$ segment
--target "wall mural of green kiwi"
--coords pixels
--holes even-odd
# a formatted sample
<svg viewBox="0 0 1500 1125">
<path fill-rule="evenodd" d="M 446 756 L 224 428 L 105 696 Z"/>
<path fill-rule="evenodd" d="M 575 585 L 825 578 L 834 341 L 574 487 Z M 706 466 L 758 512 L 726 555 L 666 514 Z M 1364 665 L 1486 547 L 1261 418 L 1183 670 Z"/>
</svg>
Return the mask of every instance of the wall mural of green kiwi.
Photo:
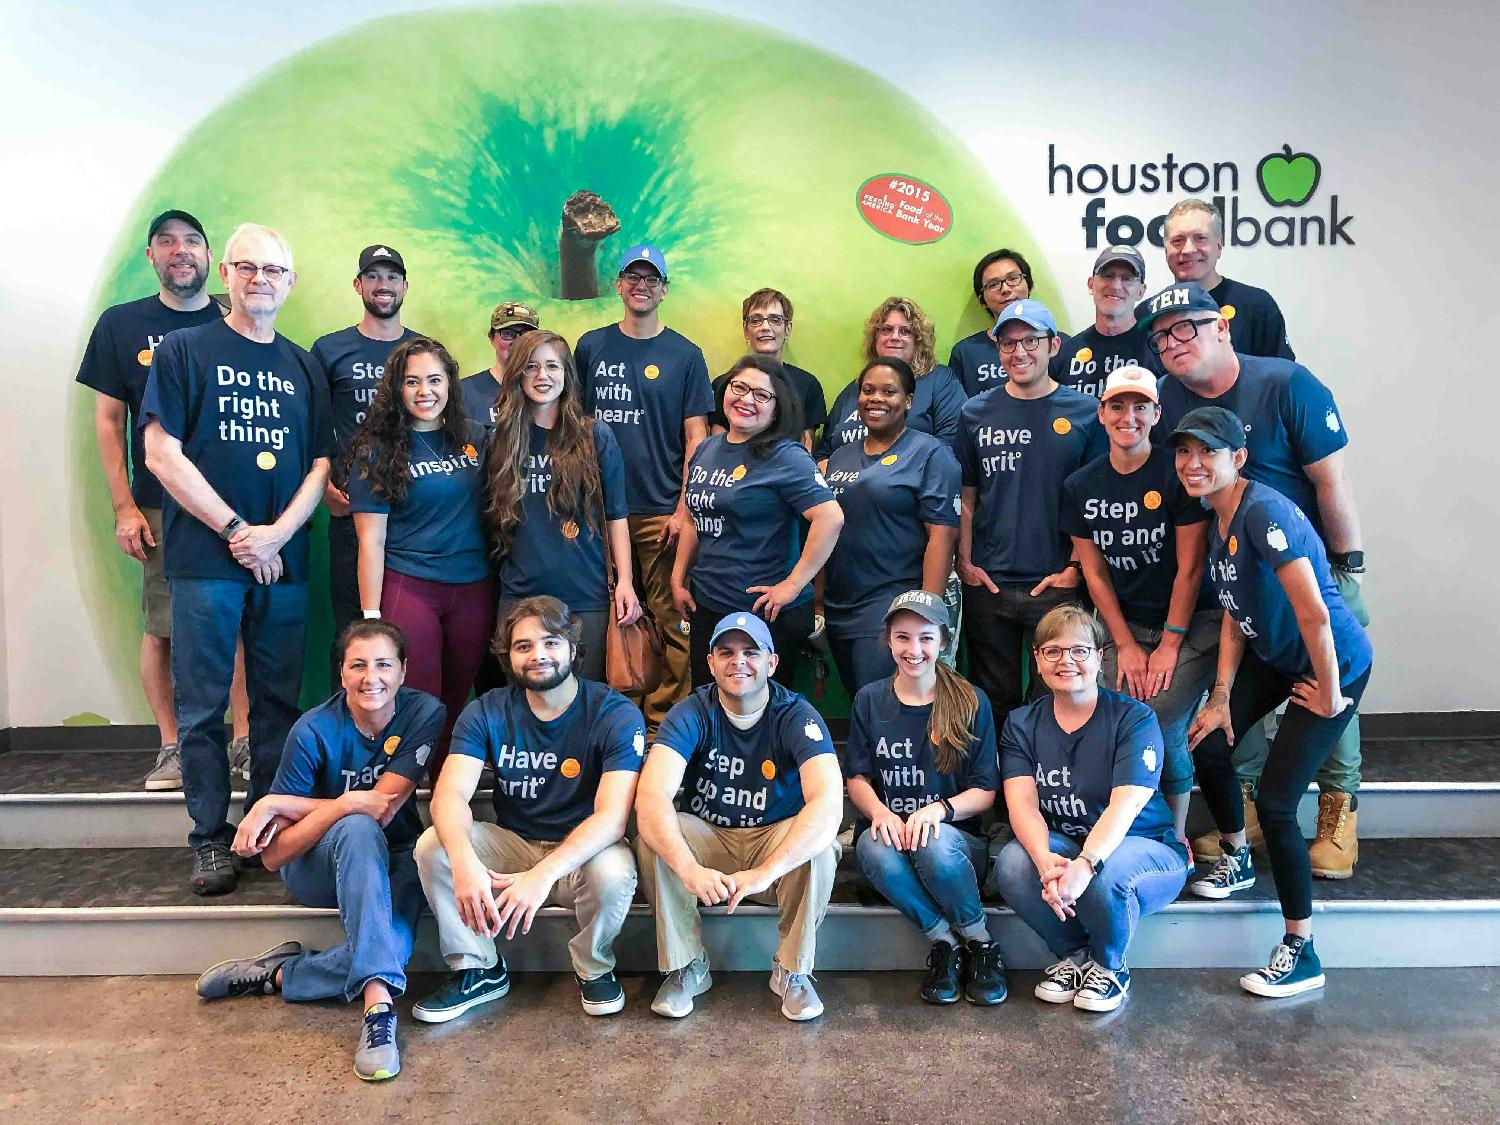
<svg viewBox="0 0 1500 1125">
<path fill-rule="evenodd" d="M 388 240 L 404 254 L 412 281 L 403 320 L 445 341 L 468 372 L 489 365 L 488 312 L 500 299 L 522 298 L 538 306 L 543 324 L 571 338 L 619 316 L 611 280 L 622 248 L 647 239 L 665 250 L 673 281 L 663 320 L 703 346 L 713 369 L 721 370 L 740 352 L 739 301 L 754 288 L 771 284 L 790 294 L 798 311 L 788 357 L 821 376 L 831 398 L 856 370 L 863 318 L 882 298 L 898 292 L 918 299 L 938 325 L 940 351 L 983 323 L 968 281 L 975 259 L 994 246 L 1033 244 L 996 185 L 962 142 L 899 88 L 899 73 L 884 78 L 763 26 L 672 7 L 559 3 L 395 16 L 376 20 L 277 63 L 207 116 L 161 164 L 101 267 L 93 311 L 152 291 L 156 280 L 141 257 L 142 229 L 163 206 L 187 207 L 206 224 L 216 252 L 236 223 L 249 220 L 277 226 L 293 245 L 299 279 L 277 327 L 302 345 L 356 320 L 360 305 L 349 287 L 360 246 Z M 117 550 L 93 444 L 90 395 L 75 387 L 68 420 L 75 558 L 101 649 L 133 711 L 116 721 L 144 721 L 134 658 L 140 632 L 137 565 Z M 892 198 L 929 186 L 943 206 L 944 236 L 925 243 L 882 234 L 859 204 L 863 184 L 893 171 Z M 314 585 L 303 698 L 310 703 L 327 693 L 326 558 L 320 526 L 314 529 Z"/>
</svg>

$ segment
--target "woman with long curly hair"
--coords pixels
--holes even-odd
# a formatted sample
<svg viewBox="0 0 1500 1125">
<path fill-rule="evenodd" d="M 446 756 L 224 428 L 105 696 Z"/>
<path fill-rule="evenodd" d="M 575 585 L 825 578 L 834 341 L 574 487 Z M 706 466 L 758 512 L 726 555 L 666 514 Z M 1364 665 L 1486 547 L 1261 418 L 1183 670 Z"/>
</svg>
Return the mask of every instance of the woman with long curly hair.
<svg viewBox="0 0 1500 1125">
<path fill-rule="evenodd" d="M 501 617 L 510 605 L 526 597 L 551 596 L 561 600 L 584 625 L 574 669 L 585 679 L 603 680 L 606 630 L 610 611 L 623 625 L 635 621 L 642 613 L 634 585 L 627 516 L 623 456 L 609 425 L 584 414 L 578 378 L 567 342 L 558 334 L 536 329 L 515 340 L 507 356 L 496 403 L 493 452 L 486 467 L 489 500 L 485 515 L 500 565 Z M 613 562 L 618 580 L 612 596 L 607 583 L 605 550 Z"/>
<path fill-rule="evenodd" d="M 494 621 L 495 594 L 483 524 L 483 453 L 487 439 L 485 428 L 467 419 L 458 385 L 458 365 L 439 341 L 417 336 L 398 345 L 389 358 L 369 410 L 353 440 L 348 456 L 349 497 L 358 541 L 358 584 L 364 617 L 388 619 L 405 631 L 409 642 L 407 684 L 441 698 L 448 716 L 440 741 L 427 763 L 429 778 L 437 778 L 454 725 L 472 686 Z"/>
<path fill-rule="evenodd" d="M 900 359 L 910 366 L 917 380 L 907 421 L 909 428 L 932 435 L 951 447 L 958 430 L 959 415 L 967 396 L 961 383 L 948 367 L 935 362 L 935 327 L 918 304 L 907 297 L 891 296 L 869 314 L 864 331 L 862 362 L 867 363 L 881 357 Z M 828 414 L 828 421 L 814 455 L 822 463 L 834 450 L 863 438 L 868 430 L 859 415 L 859 378 L 855 378 L 840 392 Z"/>
</svg>

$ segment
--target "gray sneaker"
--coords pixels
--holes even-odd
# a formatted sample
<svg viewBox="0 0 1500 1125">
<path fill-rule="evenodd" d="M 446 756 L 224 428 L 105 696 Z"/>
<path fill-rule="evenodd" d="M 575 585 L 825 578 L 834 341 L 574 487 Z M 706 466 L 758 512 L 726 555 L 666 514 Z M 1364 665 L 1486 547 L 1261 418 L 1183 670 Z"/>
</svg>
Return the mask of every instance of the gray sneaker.
<svg viewBox="0 0 1500 1125">
<path fill-rule="evenodd" d="M 789 973 L 778 961 L 773 960 L 770 982 L 771 991 L 782 998 L 781 1012 L 785 1018 L 795 1021 L 805 1021 L 820 1017 L 824 1012 L 824 1007 L 814 988 L 812 974 Z"/>
<path fill-rule="evenodd" d="M 142 787 L 147 791 L 182 790 L 181 761 L 179 747 L 175 742 L 160 747 L 155 764 L 145 777 Z"/>
<path fill-rule="evenodd" d="M 682 1018 L 694 1011 L 694 998 L 712 987 L 712 980 L 706 956 L 699 956 L 687 965 L 668 973 L 662 983 L 651 1006 L 651 1010 L 659 1015 L 670 1018 Z"/>
<path fill-rule="evenodd" d="M 203 972 L 197 980 L 196 991 L 201 998 L 210 1000 L 247 995 L 270 995 L 280 990 L 277 975 L 283 963 L 302 952 L 302 947 L 298 941 L 288 941 L 271 948 L 255 958 L 231 959 L 219 962 Z"/>
<path fill-rule="evenodd" d="M 227 750 L 230 772 L 233 777 L 238 777 L 248 784 L 250 777 L 250 743 L 248 737 L 234 738 L 229 742 Z"/>
<path fill-rule="evenodd" d="M 358 1046 L 354 1056 L 354 1069 L 357 1076 L 366 1081 L 380 1081 L 395 1077 L 400 1071 L 400 1055 L 396 1041 L 397 1015 L 391 1004 L 379 1003 L 373 1005 L 365 1012 Z"/>
</svg>

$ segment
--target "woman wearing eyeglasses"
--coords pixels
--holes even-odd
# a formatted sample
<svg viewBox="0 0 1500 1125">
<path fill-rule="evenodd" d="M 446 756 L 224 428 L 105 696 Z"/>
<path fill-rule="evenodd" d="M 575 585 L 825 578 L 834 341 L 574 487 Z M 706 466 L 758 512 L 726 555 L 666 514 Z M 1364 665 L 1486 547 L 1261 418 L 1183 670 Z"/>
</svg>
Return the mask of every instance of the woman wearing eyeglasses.
<svg viewBox="0 0 1500 1125">
<path fill-rule="evenodd" d="M 885 635 L 884 613 L 895 595 L 919 587 L 942 598 L 953 563 L 959 520 L 959 467 L 949 448 L 937 439 L 907 426 L 917 381 L 909 365 L 897 358 L 879 358 L 869 361 L 857 379 L 859 419 L 866 432 L 862 438 L 836 449 L 825 464 L 825 478 L 844 512 L 846 524 L 823 573 L 823 603 L 830 649 L 845 689 L 851 698 L 865 685 L 890 677 L 896 669 Z"/>
<path fill-rule="evenodd" d="M 843 527 L 843 515 L 821 472 L 799 440 L 802 428 L 799 403 L 780 363 L 765 356 L 745 355 L 730 369 L 724 403 L 728 431 L 703 440 L 690 459 L 684 498 L 693 520 L 683 531 L 672 570 L 673 598 L 679 613 L 690 622 L 691 672 L 695 688 L 709 682 L 708 643 L 716 621 L 735 611 L 755 612 L 768 622 L 780 661 L 774 678 L 786 685 L 794 680 L 802 644 L 813 628 L 811 581 L 827 560 Z M 809 521 L 804 543 L 797 517 Z"/>
<path fill-rule="evenodd" d="M 742 324 L 745 341 L 751 352 L 780 361 L 801 402 L 803 431 L 802 444 L 811 452 L 817 433 L 828 416 L 823 387 L 813 374 L 786 361 L 782 354 L 793 329 L 793 310 L 790 298 L 774 288 L 761 288 L 742 301 Z M 730 376 L 727 372 L 714 380 L 715 411 L 709 418 L 711 433 L 727 432 L 728 424 L 723 411 L 724 393 Z"/>
<path fill-rule="evenodd" d="M 1162 735 L 1155 715 L 1145 703 L 1099 686 L 1100 650 L 1107 638 L 1102 626 L 1078 604 L 1065 604 L 1046 613 L 1035 630 L 1035 660 L 1050 694 L 1009 714 L 1000 739 L 1000 772 L 1015 838 L 999 852 L 995 879 L 1006 901 L 1059 959 L 1033 991 L 1039 1000 L 1102 1013 L 1120 1007 L 1131 986 L 1126 952 L 1140 918 L 1163 908 L 1179 895 L 1189 871 L 1189 857 L 1157 785 L 1163 760 Z"/>
<path fill-rule="evenodd" d="M 1240 790 L 1231 755 L 1234 738 L 1285 702 L 1287 707 L 1266 760 L 1255 801 L 1286 928 L 1266 967 L 1240 977 L 1243 989 L 1267 997 L 1292 996 L 1324 986 L 1325 978 L 1312 942 L 1312 884 L 1308 850 L 1297 822 L 1297 805 L 1352 718 L 1369 679 L 1373 657 L 1369 639 L 1339 593 L 1322 542 L 1301 508 L 1276 490 L 1242 475 L 1248 458 L 1245 429 L 1236 415 L 1220 407 L 1200 407 L 1184 415 L 1172 435 L 1177 473 L 1188 495 L 1205 499 L 1216 517 L 1210 521 L 1208 570 L 1224 612 L 1220 635 L 1217 676 L 1206 703 L 1189 730 L 1199 784 L 1222 837 L 1222 855 L 1212 872 L 1189 887 L 1197 895 L 1219 899 L 1254 882 Z"/>
<path fill-rule="evenodd" d="M 863 347 L 865 363 L 878 358 L 897 358 L 908 364 L 917 378 L 907 423 L 913 429 L 932 435 L 951 447 L 958 430 L 959 416 L 967 396 L 963 387 L 951 370 L 935 361 L 935 329 L 916 301 L 893 295 L 874 310 L 866 322 Z M 859 417 L 859 378 L 854 379 L 840 392 L 829 412 L 828 422 L 814 453 L 821 462 L 840 447 L 862 439 L 866 427 Z"/>
</svg>

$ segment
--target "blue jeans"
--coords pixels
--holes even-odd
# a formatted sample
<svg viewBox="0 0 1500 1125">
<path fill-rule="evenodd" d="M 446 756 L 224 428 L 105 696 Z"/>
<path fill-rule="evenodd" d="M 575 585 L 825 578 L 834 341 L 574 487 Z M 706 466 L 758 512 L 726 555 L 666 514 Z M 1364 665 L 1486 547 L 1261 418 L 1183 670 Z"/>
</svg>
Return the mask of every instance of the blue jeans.
<svg viewBox="0 0 1500 1125">
<path fill-rule="evenodd" d="M 1014 839 L 1001 850 L 996 863 L 996 882 L 1006 902 L 1031 929 L 1038 934 L 1056 957 L 1063 958 L 1087 946 L 1092 960 L 1115 972 L 1126 965 L 1126 951 L 1141 916 L 1156 912 L 1175 900 L 1186 882 L 1188 868 L 1180 853 L 1163 842 L 1127 835 L 1075 903 L 1075 917 L 1060 921 L 1041 896 L 1041 886 L 1034 862 L 1019 841 Z M 1049 836 L 1051 851 L 1068 858 L 1077 858 L 1082 843 L 1054 831 Z"/>
<path fill-rule="evenodd" d="M 860 689 L 871 683 L 890 678 L 895 673 L 895 665 L 888 642 L 883 634 L 864 637 L 843 637 L 830 628 L 827 635 L 831 654 L 838 674 L 846 692 L 851 700 Z"/>
<path fill-rule="evenodd" d="M 927 845 L 913 852 L 901 851 L 883 842 L 870 829 L 861 833 L 855 845 L 856 864 L 870 883 L 930 940 L 950 925 L 963 939 L 988 940 L 988 931 L 978 888 L 988 865 L 988 841 L 956 829 L 950 824 L 941 824 Z"/>
<path fill-rule="evenodd" d="M 171 662 L 186 808 L 194 823 L 188 839 L 191 846 L 232 839 L 234 828 L 227 823 L 230 786 L 224 717 L 228 705 L 237 641 L 243 636 L 249 705 L 251 775 L 246 808 L 270 789 L 291 727 L 299 716 L 307 594 L 306 585 L 281 582 L 265 585 L 218 579 L 172 578 L 172 639 Z"/>
<path fill-rule="evenodd" d="M 411 954 L 418 915 L 425 901 L 411 846 L 390 850 L 383 830 L 371 816 L 354 813 L 335 822 L 313 848 L 281 869 L 282 880 L 294 900 L 307 907 L 338 907 L 346 938 L 344 944 L 319 952 L 307 951 L 282 963 L 282 993 L 289 1002 L 342 996 L 347 1002 L 359 997 L 368 982 L 381 979 L 396 996 L 406 991 L 405 968 Z"/>
</svg>

